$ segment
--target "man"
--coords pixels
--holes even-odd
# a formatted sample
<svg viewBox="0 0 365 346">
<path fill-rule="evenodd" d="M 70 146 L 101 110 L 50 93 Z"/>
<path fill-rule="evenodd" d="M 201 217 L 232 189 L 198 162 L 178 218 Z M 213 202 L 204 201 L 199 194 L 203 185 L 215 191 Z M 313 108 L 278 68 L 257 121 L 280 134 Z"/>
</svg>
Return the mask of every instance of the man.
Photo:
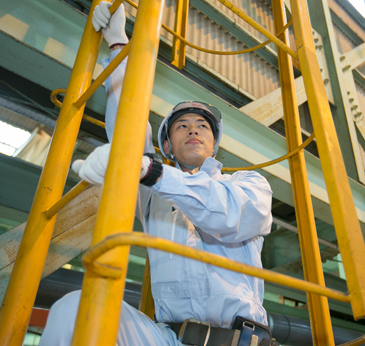
<svg viewBox="0 0 365 346">
<path fill-rule="evenodd" d="M 214 159 L 222 136 L 222 124 L 220 111 L 211 105 L 201 102 L 184 101 L 178 104 L 166 117 L 160 126 L 158 134 L 159 146 L 163 155 L 176 163 L 176 168 L 162 164 L 151 155 L 144 155 L 142 160 L 141 181 L 136 212 L 146 233 L 261 268 L 261 251 L 264 237 L 271 230 L 271 189 L 265 178 L 253 171 L 237 172 L 232 175 L 221 175 L 222 164 Z M 206 322 L 212 327 L 208 345 L 238 345 L 238 340 L 232 341 L 237 335 L 230 334 L 226 344 L 218 340 L 233 324 L 238 316 L 267 325 L 266 312 L 262 306 L 263 296 L 263 280 L 236 273 L 165 252 L 148 249 L 151 268 L 151 284 L 155 307 L 156 323 L 126 303 L 122 307 L 117 345 L 181 345 L 185 344 L 203 345 L 209 329 Z M 80 293 L 76 292 L 66 296 L 52 307 L 41 345 L 52 345 L 65 346 L 70 344 Z M 111 18 L 108 9 L 110 4 L 103 2 L 94 11 L 93 22 L 96 30 L 103 26 L 103 34 L 112 50 L 110 60 L 114 58 L 127 40 L 124 30 L 125 18 L 122 5 Z M 93 183 L 102 184 L 111 146 L 107 144 L 93 151 L 84 163 L 74 163 L 73 168 L 78 171 L 81 178 Z M 109 139 L 112 139 L 116 110 L 121 90 L 126 62 L 121 64 L 108 80 L 106 86 L 108 97 L 106 119 L 106 127 Z M 253 329 L 260 329 L 259 324 L 254 328 L 245 327 L 242 333 L 238 332 L 242 345 L 249 345 Z M 181 324 L 187 319 L 196 319 L 205 323 L 190 322 L 181 341 L 177 337 Z M 154 152 L 151 139 L 151 129 L 149 125 L 147 132 L 145 152 Z"/>
</svg>

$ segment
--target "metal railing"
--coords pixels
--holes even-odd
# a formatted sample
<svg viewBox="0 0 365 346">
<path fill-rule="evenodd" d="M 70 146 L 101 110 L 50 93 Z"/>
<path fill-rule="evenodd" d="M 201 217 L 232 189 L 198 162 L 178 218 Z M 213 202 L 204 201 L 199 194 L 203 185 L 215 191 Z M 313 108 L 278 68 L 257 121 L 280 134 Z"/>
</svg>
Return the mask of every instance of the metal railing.
<svg viewBox="0 0 365 346">
<path fill-rule="evenodd" d="M 269 32 L 228 1 L 218 0 L 267 37 L 267 41 L 256 47 L 237 52 L 217 52 L 194 46 L 185 40 L 188 0 L 177 0 L 176 33 L 162 24 L 162 27 L 174 35 L 173 63 L 181 68 L 184 64 L 186 45 L 213 54 L 240 54 L 257 49 L 270 42 L 277 43 L 286 131 L 288 154 L 267 164 L 243 169 L 259 168 L 289 158 L 305 280 L 301 280 L 267 270 L 253 267 L 218 256 L 151 236 L 132 233 L 140 170 L 159 42 L 164 0 L 140 0 L 132 39 L 95 81 L 90 84 L 101 40 L 101 33 L 95 33 L 89 16 L 63 104 L 56 99 L 57 94 L 66 91 L 59 89 L 52 94 L 54 102 L 62 106 L 47 160 L 45 164 L 0 314 L 0 345 L 21 346 L 26 331 L 49 245 L 56 216 L 59 209 L 89 186 L 83 181 L 61 199 L 62 193 L 82 117 L 103 127 L 103 123 L 82 114 L 86 101 L 127 55 L 129 56 L 114 132 L 114 136 L 91 248 L 82 259 L 86 268 L 81 299 L 72 345 L 115 345 L 130 245 L 146 246 L 174 253 L 307 292 L 314 345 L 334 345 L 327 297 L 351 304 L 355 320 L 365 316 L 365 247 L 350 189 L 322 79 L 316 58 L 306 0 L 291 0 L 292 19 L 297 49 L 296 53 L 289 47 L 286 30 L 292 21 L 286 22 L 283 0 L 272 0 L 276 36 Z M 303 150 L 315 134 L 302 144 L 292 65 L 292 58 L 298 59 L 301 67 L 314 129 L 328 193 L 338 241 L 347 277 L 349 294 L 325 287 Z M 116 0 L 110 9 L 112 14 L 122 1 Z M 101 0 L 94 0 L 90 12 L 91 13 Z M 144 291 L 143 297 L 151 297 L 150 292 Z M 125 0 L 133 6 L 138 7 L 130 0 Z M 129 196 L 121 200 L 120 195 Z M 122 158 L 119 148 L 123 148 Z"/>
</svg>

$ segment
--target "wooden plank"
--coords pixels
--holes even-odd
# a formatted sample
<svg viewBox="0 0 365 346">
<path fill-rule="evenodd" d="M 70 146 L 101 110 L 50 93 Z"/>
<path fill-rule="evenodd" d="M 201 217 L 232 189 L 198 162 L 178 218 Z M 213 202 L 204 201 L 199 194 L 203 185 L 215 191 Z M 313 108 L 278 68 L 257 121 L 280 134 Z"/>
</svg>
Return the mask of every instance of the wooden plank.
<svg viewBox="0 0 365 346">
<path fill-rule="evenodd" d="M 94 186 L 85 191 L 63 208 L 62 208 L 58 214 L 50 246 L 42 276 L 42 278 L 50 274 L 90 247 L 99 201 L 100 187 Z M 26 223 L 24 223 L 0 236 L 0 301 L 2 302 L 8 283 L 20 243 Z"/>
</svg>

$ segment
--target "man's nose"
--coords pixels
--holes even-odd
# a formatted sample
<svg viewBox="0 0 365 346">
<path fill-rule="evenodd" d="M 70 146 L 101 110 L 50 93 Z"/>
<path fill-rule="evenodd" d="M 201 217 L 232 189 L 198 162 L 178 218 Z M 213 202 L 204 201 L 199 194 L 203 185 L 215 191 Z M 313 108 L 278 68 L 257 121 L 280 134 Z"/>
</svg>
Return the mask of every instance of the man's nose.
<svg viewBox="0 0 365 346">
<path fill-rule="evenodd" d="M 196 126 L 192 125 L 189 130 L 189 135 L 197 135 L 198 133 L 198 128 Z"/>
</svg>

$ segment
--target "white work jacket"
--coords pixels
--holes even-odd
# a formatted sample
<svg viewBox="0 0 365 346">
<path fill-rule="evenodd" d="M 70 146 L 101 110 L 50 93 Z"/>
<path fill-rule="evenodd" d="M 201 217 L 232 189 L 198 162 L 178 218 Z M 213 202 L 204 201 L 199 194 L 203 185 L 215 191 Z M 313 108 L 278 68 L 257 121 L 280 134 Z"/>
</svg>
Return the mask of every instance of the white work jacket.
<svg viewBox="0 0 365 346">
<path fill-rule="evenodd" d="M 213 158 L 207 158 L 199 171 L 193 175 L 183 172 L 178 168 L 164 165 L 162 179 L 151 188 L 140 185 L 137 212 L 147 233 L 198 249 L 202 250 L 257 267 L 262 269 L 261 256 L 263 236 L 270 232 L 272 223 L 271 208 L 272 191 L 266 179 L 255 171 L 241 171 L 230 175 L 221 173 L 222 164 Z M 193 318 L 210 322 L 213 326 L 230 327 L 236 316 L 243 316 L 267 325 L 266 313 L 262 305 L 264 289 L 263 280 L 240 274 L 165 252 L 148 249 L 151 271 L 152 292 L 155 304 L 157 322 L 182 322 L 186 319 Z M 106 117 L 106 127 L 109 139 L 111 137 L 126 64 L 122 63 L 106 82 L 108 98 Z M 145 151 L 153 152 L 151 128 L 148 123 Z M 119 50 L 110 53 L 110 61 L 114 58 Z M 109 62 L 109 58 L 103 61 L 105 67 Z"/>
</svg>

